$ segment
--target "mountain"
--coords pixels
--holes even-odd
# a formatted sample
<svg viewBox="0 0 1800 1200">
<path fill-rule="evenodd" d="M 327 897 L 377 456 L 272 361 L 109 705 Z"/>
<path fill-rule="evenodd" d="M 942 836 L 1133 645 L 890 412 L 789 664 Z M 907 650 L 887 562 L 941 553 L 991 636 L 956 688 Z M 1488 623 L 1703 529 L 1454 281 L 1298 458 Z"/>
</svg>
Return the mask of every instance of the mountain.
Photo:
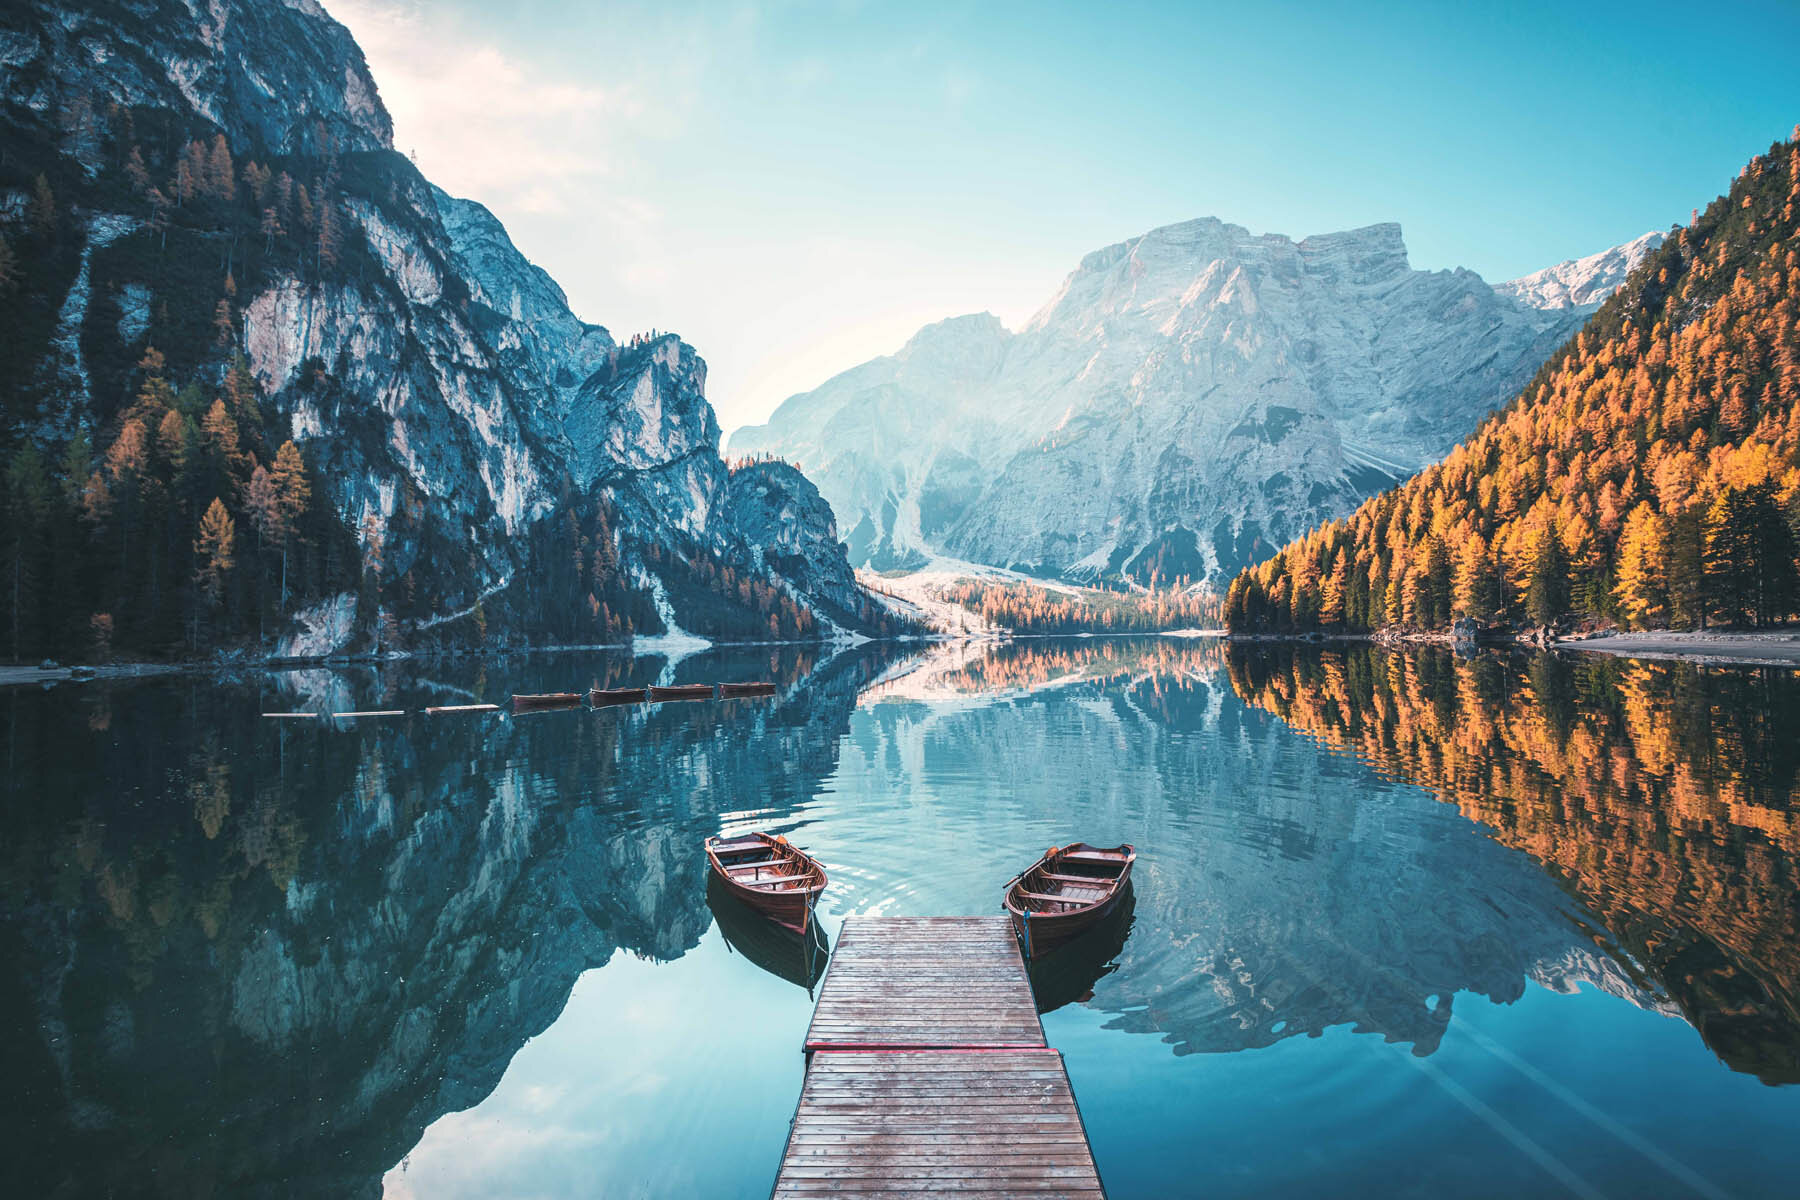
<svg viewBox="0 0 1800 1200">
<path fill-rule="evenodd" d="M 575 316 L 556 282 L 522 256 L 487 209 L 437 190 L 392 145 L 390 121 L 355 41 L 312 0 L 220 0 L 199 9 L 169 0 L 89 5 L 33 0 L 1 16 L 0 313 L 17 332 L 0 351 L 0 444 L 22 530 L 0 552 L 24 584 L 6 616 L 14 656 L 87 652 L 91 640 L 154 653 L 253 642 L 294 652 L 498 640 L 601 641 L 681 629 L 713 636 L 816 636 L 835 627 L 882 629 L 889 618 L 855 584 L 826 507 L 797 472 L 757 480 L 785 493 L 784 510 L 816 522 L 774 557 L 744 535 L 699 354 L 671 333 L 620 338 Z"/>
<path fill-rule="evenodd" d="M 1725 194 L 1645 257 L 1616 292 L 1516 397 L 1445 458 L 1404 486 L 1368 501 L 1349 517 L 1322 525 L 1240 576 L 1231 586 L 1226 619 L 1236 629 L 1443 627 L 1454 617 L 1551 625 L 1569 618 L 1642 627 L 1777 622 L 1800 610 L 1795 528 L 1800 507 L 1800 150 L 1793 140 L 1751 160 Z"/>
<path fill-rule="evenodd" d="M 1540 292 L 1494 289 L 1471 271 L 1413 271 L 1397 224 L 1291 240 L 1204 218 L 1161 228 L 1086 256 L 1053 298 L 1015 335 L 989 314 L 961 317 L 922 329 L 899 353 L 865 363 L 783 403 L 766 425 L 738 430 L 730 443 L 733 454 L 774 454 L 804 465 L 836 512 L 855 562 L 884 567 L 915 565 L 936 554 L 1074 578 L 1220 578 L 1315 522 L 1336 515 L 1435 459 L 1522 384 L 1592 308 L 1535 302 Z M 1583 268 L 1568 263 L 1566 292 L 1590 296 L 1604 289 L 1611 259 Z M 1620 259 L 1644 253 L 1641 239 L 1608 254 Z"/>
<path fill-rule="evenodd" d="M 1632 267 L 1664 242 L 1665 234 L 1652 231 L 1621 245 L 1581 259 L 1570 260 L 1525 276 L 1496 285 L 1496 291 L 1536 307 L 1547 309 L 1598 305 L 1622 284 Z"/>
</svg>

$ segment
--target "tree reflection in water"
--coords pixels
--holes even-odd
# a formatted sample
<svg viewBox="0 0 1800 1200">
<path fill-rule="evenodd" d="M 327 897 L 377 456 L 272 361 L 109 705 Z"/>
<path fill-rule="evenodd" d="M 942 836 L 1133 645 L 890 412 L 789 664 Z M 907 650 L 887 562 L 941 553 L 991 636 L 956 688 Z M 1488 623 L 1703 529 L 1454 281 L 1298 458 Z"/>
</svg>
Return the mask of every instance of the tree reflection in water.
<svg viewBox="0 0 1800 1200">
<path fill-rule="evenodd" d="M 1587 656 L 1483 654 L 1468 662 L 1431 649 L 1395 653 L 1365 646 L 1323 652 L 1285 647 L 1232 647 L 1231 682 L 1240 697 L 1329 744 L 1350 749 L 1382 772 L 1429 788 L 1488 829 L 1496 840 L 1529 853 L 1599 917 L 1635 963 L 1664 990 L 1725 1063 L 1773 1083 L 1800 1082 L 1800 739 L 1800 684 L 1789 671 L 1721 668 Z"/>
</svg>

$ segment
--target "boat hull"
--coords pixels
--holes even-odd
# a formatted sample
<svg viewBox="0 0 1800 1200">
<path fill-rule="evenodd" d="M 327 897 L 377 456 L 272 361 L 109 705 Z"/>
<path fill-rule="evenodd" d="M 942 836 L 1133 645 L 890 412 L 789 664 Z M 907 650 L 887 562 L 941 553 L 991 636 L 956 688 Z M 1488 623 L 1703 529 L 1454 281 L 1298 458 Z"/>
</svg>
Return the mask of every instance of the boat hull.
<svg viewBox="0 0 1800 1200">
<path fill-rule="evenodd" d="M 595 689 L 590 690 L 588 694 L 588 703 L 595 707 L 644 703 L 648 698 L 648 688 Z"/>
<path fill-rule="evenodd" d="M 1029 957 L 1036 958 L 1067 945 L 1109 921 L 1120 909 L 1131 893 L 1131 884 L 1127 879 L 1105 900 L 1091 907 L 1068 913 L 1052 914 L 1034 912 L 1027 918 L 1020 912 L 1010 912 L 1015 933 L 1029 948 Z"/>
<path fill-rule="evenodd" d="M 1129 844 L 1104 849 L 1079 842 L 1052 850 L 1007 885 L 1004 901 L 1015 931 L 1028 958 L 1036 958 L 1071 943 L 1097 927 L 1106 924 L 1130 895 L 1135 852 Z"/>
<path fill-rule="evenodd" d="M 684 701 L 699 701 L 713 699 L 714 693 L 712 685 L 680 685 L 668 687 L 659 687 L 653 686 L 648 689 L 648 699 L 653 702 Z"/>
<path fill-rule="evenodd" d="M 514 695 L 511 700 L 513 712 L 536 711 L 575 707 L 581 705 L 582 697 L 579 693 L 557 693 L 559 694 Z"/>
<path fill-rule="evenodd" d="M 782 839 L 759 833 L 732 841 L 714 837 L 705 843 L 714 882 L 729 896 L 768 919 L 799 932 L 809 927 L 812 909 L 829 880 L 818 862 Z M 760 868 L 745 874 L 747 868 Z"/>
</svg>

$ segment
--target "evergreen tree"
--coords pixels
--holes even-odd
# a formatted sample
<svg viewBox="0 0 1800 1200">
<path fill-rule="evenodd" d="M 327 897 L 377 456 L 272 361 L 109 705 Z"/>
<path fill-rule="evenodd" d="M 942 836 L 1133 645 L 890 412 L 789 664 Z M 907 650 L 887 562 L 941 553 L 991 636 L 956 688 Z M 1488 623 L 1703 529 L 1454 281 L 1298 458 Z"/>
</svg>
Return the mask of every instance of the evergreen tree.
<svg viewBox="0 0 1800 1200">
<path fill-rule="evenodd" d="M 1569 562 L 1554 525 L 1549 525 L 1542 531 L 1531 562 L 1526 598 L 1527 613 L 1533 624 L 1551 627 L 1567 611 L 1569 603 Z"/>
<path fill-rule="evenodd" d="M 1648 503 L 1640 503 L 1627 517 L 1621 537 L 1615 591 L 1621 614 L 1631 626 L 1641 629 L 1663 624 L 1667 616 L 1667 555 L 1666 534 L 1661 520 Z"/>
<path fill-rule="evenodd" d="M 1760 626 L 1787 617 L 1793 610 L 1797 585 L 1793 537 L 1776 500 L 1773 487 L 1765 483 L 1743 488 L 1728 485 L 1715 499 L 1707 512 L 1704 525 L 1704 554 L 1708 591 L 1715 611 L 1729 621 L 1744 621 Z"/>
<path fill-rule="evenodd" d="M 41 237 L 48 237 L 55 231 L 56 211 L 56 204 L 53 192 L 45 175 L 40 172 L 34 180 L 29 210 L 29 217 L 33 229 Z"/>
<path fill-rule="evenodd" d="M 1483 623 L 1490 622 L 1498 616 L 1501 604 L 1500 581 L 1487 547 L 1479 535 L 1473 535 L 1463 540 L 1459 548 L 1454 583 L 1454 605 L 1461 614 Z"/>
<path fill-rule="evenodd" d="M 1451 620 L 1453 605 L 1453 568 L 1450 555 L 1442 540 L 1434 537 L 1428 542 L 1424 586 L 1425 624 L 1432 627 L 1447 626 Z"/>
<path fill-rule="evenodd" d="M 235 523 L 220 500 L 215 497 L 202 519 L 194 545 L 194 552 L 197 562 L 195 581 L 209 602 L 216 606 L 220 601 L 226 577 L 235 565 Z"/>
</svg>

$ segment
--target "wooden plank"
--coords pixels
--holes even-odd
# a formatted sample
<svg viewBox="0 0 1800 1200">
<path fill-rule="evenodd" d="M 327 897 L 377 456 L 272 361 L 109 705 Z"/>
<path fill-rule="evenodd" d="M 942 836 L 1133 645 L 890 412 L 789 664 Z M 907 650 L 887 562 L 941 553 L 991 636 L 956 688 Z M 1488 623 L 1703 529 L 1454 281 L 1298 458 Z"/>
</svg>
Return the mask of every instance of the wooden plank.
<svg viewBox="0 0 1800 1200">
<path fill-rule="evenodd" d="M 774 1193 L 775 1197 L 847 1194 L 860 1196 L 949 1194 L 986 1197 L 1104 1196 L 1060 1053 L 1042 1047 L 1011 1050 L 907 1050 L 871 1051 L 818 1049 L 813 1053 Z"/>
<path fill-rule="evenodd" d="M 1043 1047 L 1045 1043 L 1029 982 L 1008 918 L 851 918 L 844 921 L 806 1039 L 806 1049 L 897 1046 L 920 1047 Z"/>
</svg>

